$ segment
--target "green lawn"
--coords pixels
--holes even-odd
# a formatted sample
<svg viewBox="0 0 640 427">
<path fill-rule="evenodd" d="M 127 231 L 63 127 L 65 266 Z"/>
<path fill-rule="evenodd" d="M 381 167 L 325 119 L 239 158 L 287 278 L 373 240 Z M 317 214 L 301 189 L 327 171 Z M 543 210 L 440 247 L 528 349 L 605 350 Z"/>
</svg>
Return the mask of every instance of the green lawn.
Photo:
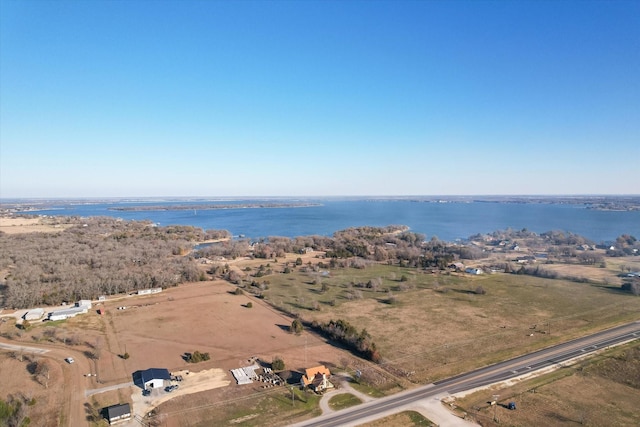
<svg viewBox="0 0 640 427">
<path fill-rule="evenodd" d="M 329 401 L 329 407 L 334 410 L 338 410 L 354 406 L 362 403 L 362 400 L 355 396 L 351 394 L 347 393 L 342 393 L 344 394 L 340 394 L 332 396 Z"/>
</svg>

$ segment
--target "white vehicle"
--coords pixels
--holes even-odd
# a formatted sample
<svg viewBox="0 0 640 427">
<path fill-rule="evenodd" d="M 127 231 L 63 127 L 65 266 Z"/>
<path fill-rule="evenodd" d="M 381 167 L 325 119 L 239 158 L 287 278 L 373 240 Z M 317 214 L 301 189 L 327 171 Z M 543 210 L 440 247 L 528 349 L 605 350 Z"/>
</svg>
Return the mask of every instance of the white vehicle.
<svg viewBox="0 0 640 427">
<path fill-rule="evenodd" d="M 67 363 L 71 364 L 75 362 L 75 360 L 71 357 L 66 358 L 64 359 Z"/>
</svg>

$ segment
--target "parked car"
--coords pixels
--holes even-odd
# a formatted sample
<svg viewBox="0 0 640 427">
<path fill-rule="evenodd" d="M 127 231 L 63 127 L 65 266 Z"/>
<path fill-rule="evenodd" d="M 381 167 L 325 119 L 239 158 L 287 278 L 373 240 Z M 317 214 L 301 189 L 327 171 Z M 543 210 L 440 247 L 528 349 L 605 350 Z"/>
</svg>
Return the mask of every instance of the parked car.
<svg viewBox="0 0 640 427">
<path fill-rule="evenodd" d="M 71 364 L 75 362 L 74 358 L 70 357 L 68 357 L 64 359 L 67 363 Z"/>
</svg>

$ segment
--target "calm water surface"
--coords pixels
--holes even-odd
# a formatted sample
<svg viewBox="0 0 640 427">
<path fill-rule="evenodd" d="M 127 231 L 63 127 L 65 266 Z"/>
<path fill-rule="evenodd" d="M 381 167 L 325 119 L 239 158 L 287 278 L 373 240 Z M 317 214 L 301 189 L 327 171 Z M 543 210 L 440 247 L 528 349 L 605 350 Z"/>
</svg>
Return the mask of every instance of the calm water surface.
<svg viewBox="0 0 640 427">
<path fill-rule="evenodd" d="M 621 234 L 630 234 L 640 238 L 640 212 L 626 211 L 622 212 L 589 210 L 580 205 L 501 203 L 434 203 L 403 201 L 361 200 L 337 201 L 315 200 L 321 206 L 277 208 L 246 208 L 207 210 L 197 208 L 203 205 L 210 205 L 215 202 L 147 202 L 152 205 L 193 205 L 194 210 L 154 211 L 115 211 L 108 208 L 130 205 L 139 207 L 143 202 L 128 203 L 64 204 L 35 212 L 41 214 L 79 216 L 109 216 L 132 220 L 149 220 L 162 225 L 190 225 L 206 229 L 226 229 L 235 236 L 242 235 L 252 238 L 275 236 L 331 235 L 336 231 L 355 226 L 382 226 L 394 224 L 408 225 L 412 231 L 424 234 L 428 238 L 435 236 L 443 240 L 452 241 L 478 233 L 485 233 L 508 228 L 519 229 L 525 228 L 538 233 L 553 230 L 567 231 L 584 236 L 596 242 L 613 240 Z M 256 199 L 247 201 L 219 202 L 226 205 L 231 204 L 256 203 Z"/>
</svg>

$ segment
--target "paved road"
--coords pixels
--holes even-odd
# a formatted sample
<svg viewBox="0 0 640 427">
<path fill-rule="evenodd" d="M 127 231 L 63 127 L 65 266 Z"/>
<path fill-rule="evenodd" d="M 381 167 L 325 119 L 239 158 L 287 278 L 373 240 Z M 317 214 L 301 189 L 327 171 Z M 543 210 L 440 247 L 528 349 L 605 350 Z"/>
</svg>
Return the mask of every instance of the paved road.
<svg viewBox="0 0 640 427">
<path fill-rule="evenodd" d="M 404 407 L 426 398 L 432 397 L 443 393 L 452 394 L 499 382 L 545 368 L 559 365 L 568 360 L 578 357 L 624 342 L 640 338 L 640 321 L 638 321 L 561 344 L 467 373 L 441 381 L 353 407 L 331 414 L 321 416 L 295 425 L 301 427 L 326 427 L 355 425 L 387 415 L 390 411 L 399 412 Z"/>
</svg>

